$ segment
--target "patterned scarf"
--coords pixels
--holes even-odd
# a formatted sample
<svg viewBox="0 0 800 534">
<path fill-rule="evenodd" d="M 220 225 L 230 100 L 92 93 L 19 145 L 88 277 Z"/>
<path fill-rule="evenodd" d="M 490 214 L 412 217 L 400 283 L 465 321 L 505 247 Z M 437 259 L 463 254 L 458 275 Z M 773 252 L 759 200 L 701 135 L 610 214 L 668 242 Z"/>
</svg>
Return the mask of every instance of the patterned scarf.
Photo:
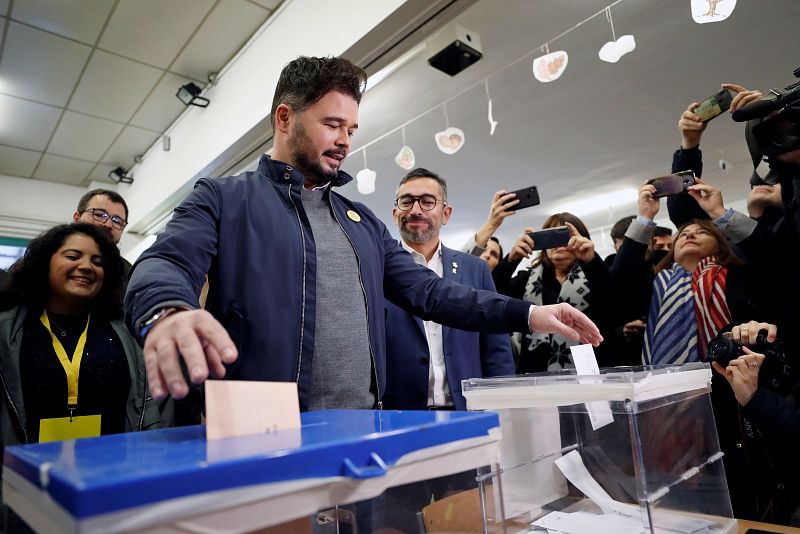
<svg viewBox="0 0 800 534">
<path fill-rule="evenodd" d="M 702 260 L 691 274 L 676 263 L 672 268 L 663 270 L 656 275 L 648 318 L 643 353 L 643 363 L 648 364 L 677 364 L 705 360 L 708 343 L 731 319 L 725 295 L 727 268 L 718 264 L 712 255 Z"/>
<path fill-rule="evenodd" d="M 550 346 L 547 371 L 555 371 L 574 367 L 569 347 L 578 344 L 577 340 L 573 341 L 558 334 L 527 333 L 524 338 L 523 343 L 528 352 L 532 352 L 541 345 L 546 344 Z M 588 296 L 590 292 L 587 278 L 580 265 L 576 262 L 561 287 L 557 302 L 565 302 L 577 309 L 584 312 L 589 308 Z M 531 271 L 527 281 L 523 299 L 537 305 L 542 305 L 544 267 L 540 265 Z"/>
</svg>

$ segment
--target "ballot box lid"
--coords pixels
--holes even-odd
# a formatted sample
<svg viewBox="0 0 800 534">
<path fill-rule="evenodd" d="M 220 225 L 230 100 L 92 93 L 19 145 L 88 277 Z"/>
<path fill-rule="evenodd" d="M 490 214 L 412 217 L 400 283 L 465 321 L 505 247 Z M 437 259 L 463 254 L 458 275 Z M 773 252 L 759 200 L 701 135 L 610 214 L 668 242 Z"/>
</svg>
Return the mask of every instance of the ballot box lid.
<svg viewBox="0 0 800 534">
<path fill-rule="evenodd" d="M 560 407 L 577 406 L 579 410 L 586 403 L 598 401 L 611 401 L 610 409 L 615 412 L 625 413 L 651 407 L 654 402 L 672 402 L 701 393 L 710 393 L 712 370 L 707 362 L 693 362 L 680 365 L 667 365 L 603 368 L 598 374 L 578 375 L 574 369 L 558 372 L 538 373 L 508 377 L 467 379 L 462 381 L 462 390 L 469 410 L 496 410 L 517 408 Z"/>
<path fill-rule="evenodd" d="M 5 449 L 4 466 L 54 500 L 73 517 L 83 518 L 177 498 L 253 485 L 323 477 L 345 477 L 360 479 L 381 476 L 403 456 L 423 449 L 491 435 L 489 430 L 499 427 L 499 419 L 493 412 L 330 410 L 301 413 L 301 428 L 209 441 L 203 425 L 112 435 L 59 442 L 13 446 Z"/>
</svg>

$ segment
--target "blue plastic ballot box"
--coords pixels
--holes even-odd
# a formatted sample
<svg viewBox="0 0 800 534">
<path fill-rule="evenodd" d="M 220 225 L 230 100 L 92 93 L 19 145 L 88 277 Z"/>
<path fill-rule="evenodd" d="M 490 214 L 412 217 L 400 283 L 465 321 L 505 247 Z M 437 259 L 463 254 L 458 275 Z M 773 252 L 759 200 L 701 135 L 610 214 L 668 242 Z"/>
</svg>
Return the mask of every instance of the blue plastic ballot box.
<svg viewBox="0 0 800 534">
<path fill-rule="evenodd" d="M 204 425 L 10 447 L 5 449 L 3 477 L 3 501 L 38 532 L 247 532 L 307 517 L 310 523 L 319 510 L 352 503 L 362 503 L 381 495 L 388 489 L 413 483 L 498 466 L 499 419 L 495 413 L 336 410 L 302 413 L 302 428 L 218 440 L 206 441 Z"/>
</svg>

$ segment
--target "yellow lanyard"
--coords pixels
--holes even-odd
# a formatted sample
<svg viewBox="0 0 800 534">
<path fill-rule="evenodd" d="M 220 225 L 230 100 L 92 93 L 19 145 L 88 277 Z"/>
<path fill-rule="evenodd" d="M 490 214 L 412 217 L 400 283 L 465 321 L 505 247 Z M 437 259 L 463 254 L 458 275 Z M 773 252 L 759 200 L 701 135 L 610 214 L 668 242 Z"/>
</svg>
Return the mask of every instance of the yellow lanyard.
<svg viewBox="0 0 800 534">
<path fill-rule="evenodd" d="M 68 407 L 73 410 L 77 407 L 78 399 L 78 386 L 80 366 L 87 337 L 90 315 L 87 318 L 86 325 L 79 339 L 73 354 L 72 360 L 70 361 L 63 346 L 51 329 L 46 310 L 41 315 L 40 320 L 50 334 L 53 348 L 67 376 L 68 394 Z"/>
</svg>

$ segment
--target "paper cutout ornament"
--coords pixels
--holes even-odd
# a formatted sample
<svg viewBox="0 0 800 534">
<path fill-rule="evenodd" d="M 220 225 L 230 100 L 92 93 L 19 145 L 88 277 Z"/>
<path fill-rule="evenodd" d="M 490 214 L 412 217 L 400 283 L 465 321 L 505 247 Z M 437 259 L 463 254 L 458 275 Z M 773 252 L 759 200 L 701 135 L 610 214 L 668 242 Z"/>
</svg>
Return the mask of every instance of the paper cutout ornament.
<svg viewBox="0 0 800 534">
<path fill-rule="evenodd" d="M 736 6 L 736 0 L 691 0 L 691 5 L 692 17 L 695 22 L 699 24 L 718 22 L 726 20 L 732 13 Z"/>
<path fill-rule="evenodd" d="M 374 170 L 364 168 L 356 174 L 357 188 L 358 192 L 365 195 L 372 194 L 375 190 L 375 185 L 377 174 Z"/>
<path fill-rule="evenodd" d="M 568 61 L 568 55 L 566 51 L 557 51 L 537 57 L 533 61 L 533 73 L 535 78 L 539 81 L 544 83 L 551 82 L 559 78 L 567 67 Z"/>
<path fill-rule="evenodd" d="M 598 53 L 599 58 L 604 61 L 611 63 L 616 63 L 622 56 L 635 50 L 636 46 L 635 40 L 633 35 L 623 35 L 615 41 L 609 41 L 602 46 Z"/>
<path fill-rule="evenodd" d="M 443 131 L 437 132 L 434 136 L 438 149 L 446 154 L 451 155 L 455 153 L 463 147 L 465 140 L 464 132 L 461 129 L 450 127 Z"/>
<path fill-rule="evenodd" d="M 415 165 L 415 155 L 413 149 L 407 145 L 402 147 L 393 160 L 397 163 L 396 164 L 405 170 L 411 170 Z"/>
<path fill-rule="evenodd" d="M 488 102 L 488 114 L 487 118 L 490 125 L 490 136 L 494 136 L 493 135 L 498 124 L 498 123 L 493 117 L 492 101 L 491 98 Z"/>
</svg>

